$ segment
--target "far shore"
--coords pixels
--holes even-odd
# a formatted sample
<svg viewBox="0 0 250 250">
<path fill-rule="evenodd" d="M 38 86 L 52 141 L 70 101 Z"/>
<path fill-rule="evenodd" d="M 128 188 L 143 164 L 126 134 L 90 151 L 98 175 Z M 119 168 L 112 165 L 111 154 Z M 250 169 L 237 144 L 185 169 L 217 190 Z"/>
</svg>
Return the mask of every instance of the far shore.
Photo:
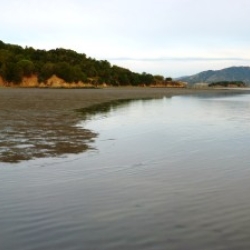
<svg viewBox="0 0 250 250">
<path fill-rule="evenodd" d="M 250 90 L 234 89 L 212 89 L 166 88 L 132 87 L 111 87 L 113 88 L 87 89 L 59 89 L 55 88 L 51 89 L 27 88 L 0 88 L 0 127 L 1 131 L 0 150 L 0 162 L 8 162 L 12 163 L 35 158 L 58 156 L 71 153 L 81 153 L 89 148 L 89 143 L 97 136 L 94 131 L 89 131 L 75 125 L 83 119 L 83 115 L 75 110 L 90 107 L 90 106 L 122 99 L 130 100 L 149 98 L 157 98 L 170 97 L 184 95 L 215 95 L 238 94 L 246 93 Z"/>
</svg>

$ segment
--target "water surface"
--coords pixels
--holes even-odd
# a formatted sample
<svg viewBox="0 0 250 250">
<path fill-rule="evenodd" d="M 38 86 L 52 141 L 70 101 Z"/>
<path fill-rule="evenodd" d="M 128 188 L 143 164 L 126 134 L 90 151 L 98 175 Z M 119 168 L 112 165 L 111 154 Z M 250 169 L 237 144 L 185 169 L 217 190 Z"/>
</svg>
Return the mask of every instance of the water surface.
<svg viewBox="0 0 250 250">
<path fill-rule="evenodd" d="M 250 95 L 215 97 L 178 97 L 150 100 L 134 101 L 111 107 L 79 124 L 100 134 L 92 146 L 97 149 L 83 154 L 67 156 L 55 159 L 38 159 L 14 165 L 2 164 L 0 171 L 0 235 L 1 249 L 7 250 L 42 249 L 154 249 L 250 249 L 250 156 L 249 152 L 250 140 Z"/>
</svg>

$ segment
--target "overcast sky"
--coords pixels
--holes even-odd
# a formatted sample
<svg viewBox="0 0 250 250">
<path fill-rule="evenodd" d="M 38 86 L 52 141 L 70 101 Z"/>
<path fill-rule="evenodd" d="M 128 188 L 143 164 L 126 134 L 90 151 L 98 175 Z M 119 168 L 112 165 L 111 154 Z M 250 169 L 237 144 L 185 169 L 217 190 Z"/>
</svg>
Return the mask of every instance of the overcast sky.
<svg viewBox="0 0 250 250">
<path fill-rule="evenodd" d="M 145 71 L 149 73 L 175 77 L 197 73 L 204 70 L 213 69 L 220 69 L 231 66 L 250 66 L 250 0 L 0 0 L 1 5 L 0 26 L 0 40 L 6 43 L 12 43 L 46 50 L 61 47 L 74 50 L 96 59 L 107 60 L 114 64 L 124 67 L 136 72 L 141 72 Z"/>
</svg>

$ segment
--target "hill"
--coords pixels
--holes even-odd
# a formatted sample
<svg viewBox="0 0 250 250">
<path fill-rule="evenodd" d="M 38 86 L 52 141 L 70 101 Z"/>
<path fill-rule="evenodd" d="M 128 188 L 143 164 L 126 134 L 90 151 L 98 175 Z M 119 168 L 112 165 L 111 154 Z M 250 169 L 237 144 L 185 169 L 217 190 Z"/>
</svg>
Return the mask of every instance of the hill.
<svg viewBox="0 0 250 250">
<path fill-rule="evenodd" d="M 192 85 L 196 83 L 209 83 L 227 81 L 232 82 L 237 81 L 241 81 L 249 85 L 250 83 L 250 67 L 244 66 L 240 67 L 231 67 L 219 70 L 212 70 L 204 71 L 194 75 L 182 77 L 178 78 L 178 80 L 186 82 Z"/>
<path fill-rule="evenodd" d="M 94 86 L 98 84 L 107 84 L 115 86 L 134 85 L 132 86 L 145 85 L 149 85 L 155 83 L 156 77 L 151 74 L 145 72 L 141 73 L 136 73 L 124 68 L 115 65 L 111 65 L 107 60 L 97 60 L 87 56 L 68 49 L 59 48 L 46 51 L 32 48 L 33 47 L 26 47 L 24 48 L 18 45 L 11 44 L 7 44 L 0 40 L 0 85 L 9 86 L 20 86 L 32 81 L 32 86 L 42 86 L 49 87 L 55 83 L 59 87 L 66 83 L 72 86 L 78 84 L 77 86 L 87 86 L 87 84 Z"/>
</svg>

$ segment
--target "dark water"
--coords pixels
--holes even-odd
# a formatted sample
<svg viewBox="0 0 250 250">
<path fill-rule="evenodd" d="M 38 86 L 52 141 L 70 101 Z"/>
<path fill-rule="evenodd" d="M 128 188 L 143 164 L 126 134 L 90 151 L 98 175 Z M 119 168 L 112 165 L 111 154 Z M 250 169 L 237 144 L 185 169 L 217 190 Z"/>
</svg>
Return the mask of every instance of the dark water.
<svg viewBox="0 0 250 250">
<path fill-rule="evenodd" d="M 144 249 L 212 250 L 250 249 L 250 95 L 220 97 L 178 97 L 147 101 L 135 101 L 116 107 L 110 108 L 103 113 L 94 115 L 93 119 L 81 124 L 99 133 L 99 137 L 93 145 L 98 149 L 83 154 L 54 159 L 41 159 L 13 165 L 1 164 L 0 175 L 0 250 L 87 249 Z"/>
</svg>

